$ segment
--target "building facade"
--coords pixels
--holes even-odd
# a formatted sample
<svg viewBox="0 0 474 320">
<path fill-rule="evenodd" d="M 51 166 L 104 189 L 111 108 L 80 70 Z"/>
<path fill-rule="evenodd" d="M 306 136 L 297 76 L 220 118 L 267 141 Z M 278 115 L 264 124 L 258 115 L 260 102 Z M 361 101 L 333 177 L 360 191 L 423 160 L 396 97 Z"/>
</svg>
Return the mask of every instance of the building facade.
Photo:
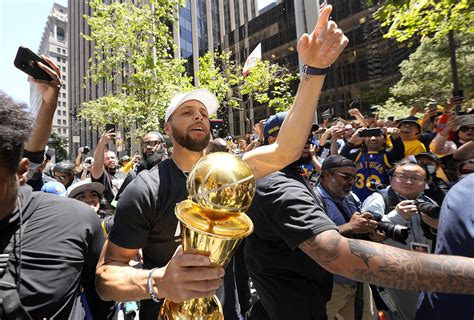
<svg viewBox="0 0 474 320">
<path fill-rule="evenodd" d="M 59 94 L 57 109 L 53 119 L 52 127 L 52 131 L 56 133 L 58 138 L 64 140 L 69 146 L 69 119 L 68 96 L 68 84 L 67 84 L 69 72 L 68 63 L 68 9 L 61 5 L 54 3 L 46 22 L 38 50 L 38 55 L 45 55 L 51 58 L 58 66 L 60 70 L 63 84 Z M 34 85 L 30 85 L 30 106 L 32 113 L 36 116 L 41 105 L 42 99 L 41 95 Z"/>
</svg>

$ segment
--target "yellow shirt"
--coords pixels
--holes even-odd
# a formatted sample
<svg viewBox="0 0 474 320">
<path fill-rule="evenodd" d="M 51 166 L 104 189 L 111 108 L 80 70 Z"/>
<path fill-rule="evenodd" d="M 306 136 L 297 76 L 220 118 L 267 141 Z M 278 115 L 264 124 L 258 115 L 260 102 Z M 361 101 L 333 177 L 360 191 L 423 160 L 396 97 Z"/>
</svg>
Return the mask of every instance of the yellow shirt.
<svg viewBox="0 0 474 320">
<path fill-rule="evenodd" d="M 403 141 L 405 149 L 405 157 L 406 157 L 410 155 L 416 155 L 423 152 L 426 152 L 426 148 L 423 143 L 422 143 L 418 140 L 410 140 L 408 141 Z"/>
</svg>

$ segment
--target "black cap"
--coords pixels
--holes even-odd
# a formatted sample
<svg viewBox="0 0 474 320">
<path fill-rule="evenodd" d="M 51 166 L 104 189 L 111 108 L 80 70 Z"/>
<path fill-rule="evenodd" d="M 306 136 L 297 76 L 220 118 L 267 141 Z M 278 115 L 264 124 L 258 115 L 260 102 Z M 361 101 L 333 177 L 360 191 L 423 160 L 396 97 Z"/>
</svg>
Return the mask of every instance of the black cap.
<svg viewBox="0 0 474 320">
<path fill-rule="evenodd" d="M 421 131 L 421 126 L 418 121 L 419 119 L 417 117 L 413 116 L 410 116 L 403 119 L 401 119 L 397 126 L 398 128 L 404 123 L 412 123 L 416 124 L 419 128 Z"/>
<path fill-rule="evenodd" d="M 435 153 L 429 152 L 422 152 L 424 153 L 420 153 L 414 156 L 417 160 L 421 157 L 424 157 L 432 159 L 434 161 L 438 162 L 440 161 L 439 157 L 434 154 Z"/>
<path fill-rule="evenodd" d="M 55 165 L 53 171 L 55 172 L 68 173 L 72 173 L 75 167 L 74 163 L 69 160 L 63 160 Z"/>
<path fill-rule="evenodd" d="M 351 160 L 340 155 L 333 155 L 328 157 L 323 161 L 323 163 L 321 169 L 323 171 L 335 168 L 348 167 L 356 167 L 355 163 Z"/>
</svg>

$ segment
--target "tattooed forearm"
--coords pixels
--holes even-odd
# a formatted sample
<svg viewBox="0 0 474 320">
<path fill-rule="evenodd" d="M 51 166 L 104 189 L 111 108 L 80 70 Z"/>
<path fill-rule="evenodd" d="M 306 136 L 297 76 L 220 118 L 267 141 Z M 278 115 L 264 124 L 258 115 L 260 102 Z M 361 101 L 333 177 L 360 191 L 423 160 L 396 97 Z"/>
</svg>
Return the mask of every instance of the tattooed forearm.
<svg viewBox="0 0 474 320">
<path fill-rule="evenodd" d="M 359 262 L 346 264 L 349 276 L 354 279 L 384 286 L 406 289 L 460 293 L 474 293 L 474 259 L 452 256 L 417 253 L 392 247 L 359 240 L 347 239 L 351 256 L 358 258 Z"/>
<path fill-rule="evenodd" d="M 338 250 L 339 244 L 342 238 L 337 231 L 327 231 L 325 233 L 319 234 L 314 237 L 307 240 L 300 245 L 300 249 L 310 256 L 319 263 L 324 266 L 324 264 L 330 263 L 338 259 L 340 255 Z"/>
</svg>

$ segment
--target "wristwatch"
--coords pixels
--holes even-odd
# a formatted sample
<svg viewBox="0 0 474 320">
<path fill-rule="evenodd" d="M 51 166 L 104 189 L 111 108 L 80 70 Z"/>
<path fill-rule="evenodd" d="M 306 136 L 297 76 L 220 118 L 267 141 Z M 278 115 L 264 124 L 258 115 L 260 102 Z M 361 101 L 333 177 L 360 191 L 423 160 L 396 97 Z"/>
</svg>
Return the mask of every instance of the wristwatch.
<svg viewBox="0 0 474 320">
<path fill-rule="evenodd" d="M 308 75 L 326 75 L 328 72 L 330 68 L 331 67 L 320 69 L 322 68 L 317 68 L 306 65 L 304 65 L 302 69 L 302 73 Z"/>
</svg>

